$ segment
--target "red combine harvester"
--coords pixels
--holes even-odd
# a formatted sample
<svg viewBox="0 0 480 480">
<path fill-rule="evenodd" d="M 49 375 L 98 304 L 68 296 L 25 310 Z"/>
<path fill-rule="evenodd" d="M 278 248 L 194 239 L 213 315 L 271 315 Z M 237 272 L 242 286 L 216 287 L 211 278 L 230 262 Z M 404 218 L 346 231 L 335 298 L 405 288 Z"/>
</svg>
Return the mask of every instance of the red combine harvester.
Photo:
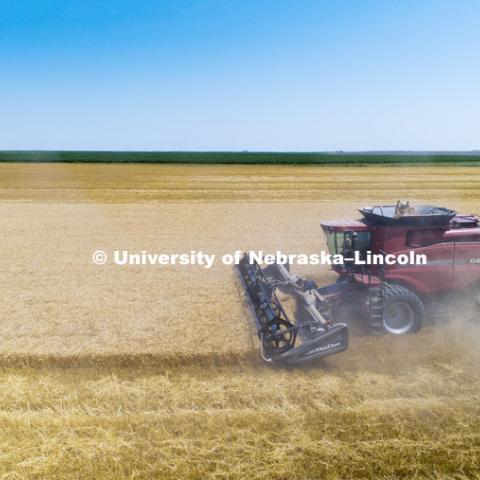
<svg viewBox="0 0 480 480">
<path fill-rule="evenodd" d="M 473 215 L 458 215 L 455 211 L 440 207 L 422 206 L 411 207 L 408 202 L 359 209 L 362 216 L 361 220 L 336 221 L 321 223 L 330 254 L 343 257 L 342 263 L 331 267 L 339 275 L 336 284 L 320 288 L 314 282 L 290 273 L 288 264 L 276 263 L 263 268 L 246 253 L 236 268 L 245 290 L 247 301 L 256 323 L 258 335 L 261 341 L 262 357 L 267 361 L 283 362 L 289 364 L 298 364 L 344 351 L 348 348 L 348 327 L 341 319 L 361 321 L 368 332 L 379 334 L 383 332 L 400 335 L 419 331 L 428 312 L 434 314 L 440 303 L 453 294 L 462 293 L 478 309 L 480 286 L 480 233 L 479 218 Z M 297 306 L 294 322 L 289 318 L 276 293 L 276 289 L 296 296 Z M 371 264 L 367 260 L 391 257 L 398 259 L 390 264 Z M 427 259 L 425 263 L 400 263 L 400 258 L 411 257 Z"/>
</svg>

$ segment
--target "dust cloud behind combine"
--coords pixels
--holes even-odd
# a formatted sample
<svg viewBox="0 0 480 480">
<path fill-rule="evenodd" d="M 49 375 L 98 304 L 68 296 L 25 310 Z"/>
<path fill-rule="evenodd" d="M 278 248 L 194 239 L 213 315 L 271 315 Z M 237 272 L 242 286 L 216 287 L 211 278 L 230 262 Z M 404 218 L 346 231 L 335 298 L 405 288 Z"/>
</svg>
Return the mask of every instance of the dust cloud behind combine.
<svg viewBox="0 0 480 480">
<path fill-rule="evenodd" d="M 94 250 L 166 253 L 200 250 L 218 255 L 240 249 L 314 254 L 325 248 L 319 224 L 322 220 L 357 217 L 357 207 L 403 199 L 446 206 L 464 213 L 479 213 L 480 171 L 474 167 L 297 167 L 271 166 L 39 165 L 1 164 L 0 169 L 0 224 L 2 231 L 2 329 L 0 333 L 0 407 L 4 455 L 0 459 L 0 470 L 13 478 L 53 476 L 59 478 L 205 478 L 300 479 L 313 478 L 479 478 L 480 438 L 480 328 L 462 303 L 447 318 L 430 323 L 417 335 L 403 337 L 354 335 L 348 351 L 305 368 L 290 370 L 262 365 L 258 358 L 258 341 L 231 267 L 217 263 L 210 271 L 201 267 L 93 265 L 91 255 Z M 336 279 L 327 267 L 297 266 L 295 271 L 324 285 Z"/>
</svg>

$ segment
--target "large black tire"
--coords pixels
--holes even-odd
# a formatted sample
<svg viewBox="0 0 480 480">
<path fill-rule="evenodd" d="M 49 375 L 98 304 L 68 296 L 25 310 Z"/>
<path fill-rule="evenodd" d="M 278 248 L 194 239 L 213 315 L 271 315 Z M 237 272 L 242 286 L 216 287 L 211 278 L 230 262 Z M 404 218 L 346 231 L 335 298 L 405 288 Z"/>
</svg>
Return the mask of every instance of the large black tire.
<svg viewBox="0 0 480 480">
<path fill-rule="evenodd" d="M 421 299 L 415 293 L 404 287 L 399 285 L 385 285 L 383 295 L 383 325 L 385 332 L 397 335 L 401 335 L 418 332 L 421 328 L 425 317 L 425 307 Z"/>
</svg>

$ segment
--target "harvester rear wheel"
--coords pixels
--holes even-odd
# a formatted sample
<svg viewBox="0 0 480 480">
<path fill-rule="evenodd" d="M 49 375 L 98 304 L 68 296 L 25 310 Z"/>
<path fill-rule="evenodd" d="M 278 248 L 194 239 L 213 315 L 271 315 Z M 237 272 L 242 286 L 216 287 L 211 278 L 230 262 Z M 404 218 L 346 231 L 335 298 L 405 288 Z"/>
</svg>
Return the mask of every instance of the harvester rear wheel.
<svg viewBox="0 0 480 480">
<path fill-rule="evenodd" d="M 425 307 L 421 299 L 415 293 L 400 285 L 388 285 L 384 287 L 383 298 L 383 323 L 385 331 L 392 334 L 399 335 L 418 332 L 421 328 L 425 317 Z"/>
</svg>

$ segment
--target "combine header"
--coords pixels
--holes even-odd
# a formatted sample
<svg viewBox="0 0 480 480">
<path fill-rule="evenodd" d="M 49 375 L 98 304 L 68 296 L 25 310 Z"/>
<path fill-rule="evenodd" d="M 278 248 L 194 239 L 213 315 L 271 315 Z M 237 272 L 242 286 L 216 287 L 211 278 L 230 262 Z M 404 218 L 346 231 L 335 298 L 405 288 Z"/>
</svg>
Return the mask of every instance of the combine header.
<svg viewBox="0 0 480 480">
<path fill-rule="evenodd" d="M 368 332 L 375 334 L 388 333 L 400 335 L 419 331 L 427 312 L 435 309 L 440 300 L 456 292 L 464 291 L 477 307 L 480 288 L 480 230 L 478 217 L 471 215 L 459 215 L 453 210 L 431 206 L 413 206 L 398 201 L 397 205 L 376 206 L 361 209 L 362 220 L 325 222 L 321 224 L 330 254 L 343 256 L 344 262 L 331 268 L 339 275 L 335 284 L 320 288 L 313 281 L 304 279 L 291 273 L 287 264 L 274 264 L 263 268 L 246 253 L 236 268 L 239 274 L 261 343 L 262 356 L 266 361 L 298 364 L 344 351 L 348 348 L 348 331 L 347 322 L 360 321 Z M 369 264 L 365 261 L 356 261 L 379 255 L 401 257 L 425 257 L 428 261 L 418 264 Z M 276 290 L 295 296 L 297 306 L 294 319 L 289 318 L 277 295 Z"/>
</svg>

